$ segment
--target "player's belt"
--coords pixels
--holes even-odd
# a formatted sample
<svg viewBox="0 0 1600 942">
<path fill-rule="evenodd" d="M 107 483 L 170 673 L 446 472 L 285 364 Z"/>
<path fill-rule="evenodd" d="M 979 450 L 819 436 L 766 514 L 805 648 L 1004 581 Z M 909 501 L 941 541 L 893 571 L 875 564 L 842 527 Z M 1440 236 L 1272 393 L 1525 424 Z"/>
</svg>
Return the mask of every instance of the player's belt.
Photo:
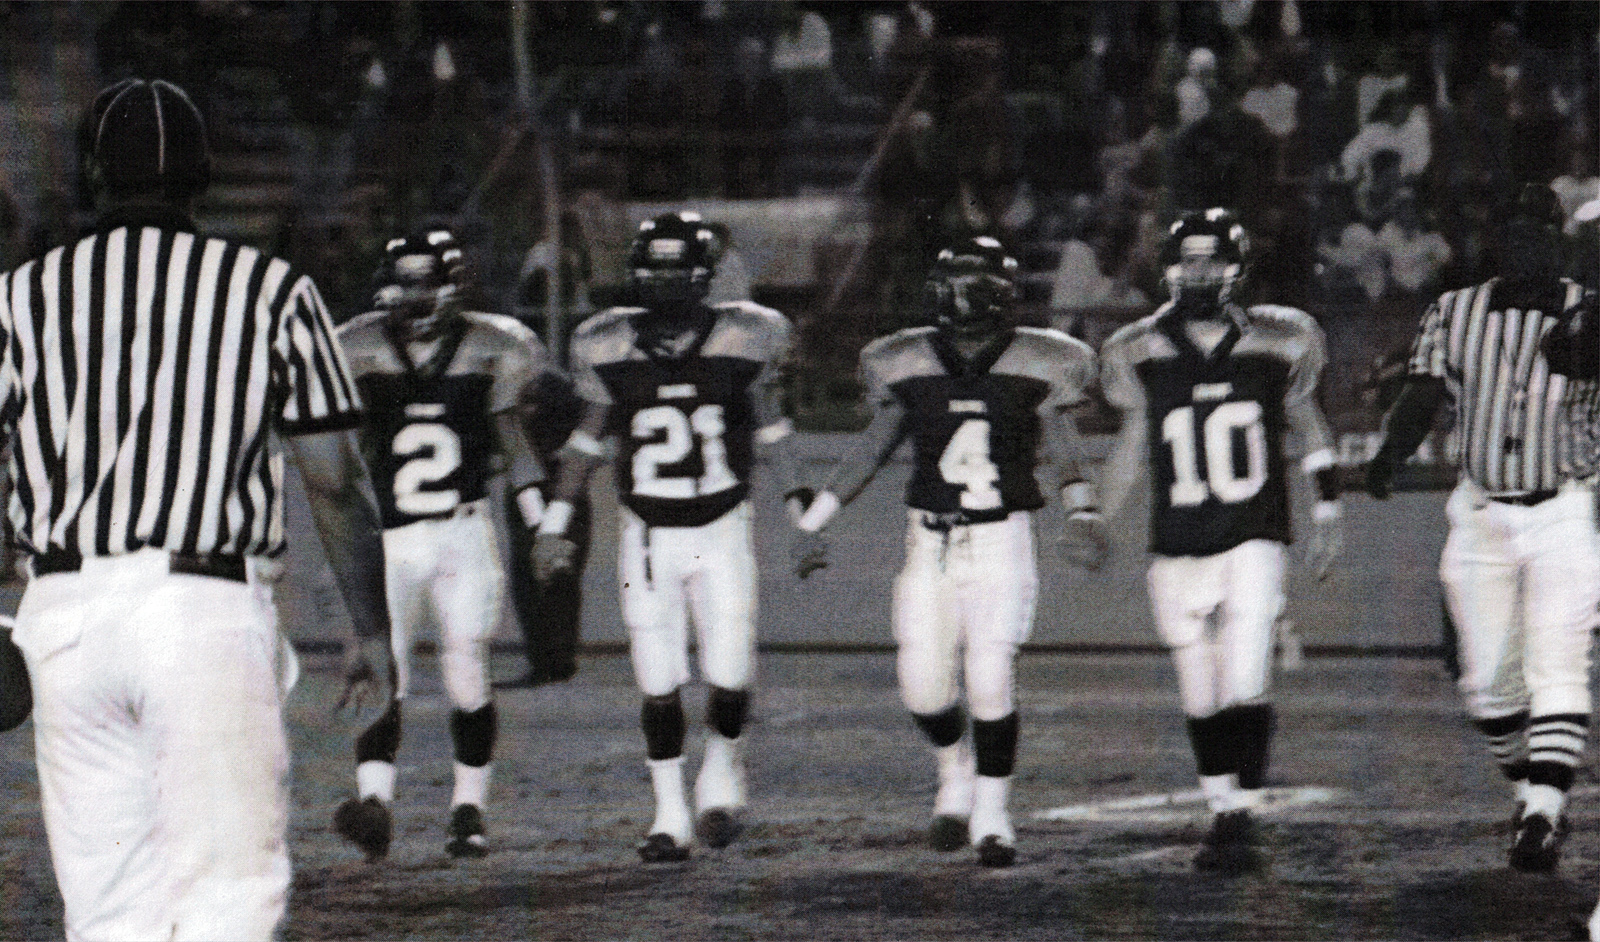
<svg viewBox="0 0 1600 942">
<path fill-rule="evenodd" d="M 988 510 L 943 512 L 919 511 L 919 522 L 926 529 L 937 532 L 947 532 L 957 527 L 977 524 L 1003 521 L 1009 517 L 1010 511 L 999 508 Z"/>
<path fill-rule="evenodd" d="M 1559 490 L 1553 489 L 1546 489 L 1520 494 L 1489 495 L 1489 499 L 1494 502 L 1529 507 L 1537 505 L 1557 496 Z"/>
<path fill-rule="evenodd" d="M 245 557 L 239 555 L 210 553 L 186 553 L 174 552 L 169 554 L 169 571 L 176 574 L 198 575 L 224 579 L 243 583 L 247 581 Z M 34 576 L 81 571 L 84 560 L 83 556 L 75 551 L 53 550 L 32 557 L 31 563 Z"/>
</svg>

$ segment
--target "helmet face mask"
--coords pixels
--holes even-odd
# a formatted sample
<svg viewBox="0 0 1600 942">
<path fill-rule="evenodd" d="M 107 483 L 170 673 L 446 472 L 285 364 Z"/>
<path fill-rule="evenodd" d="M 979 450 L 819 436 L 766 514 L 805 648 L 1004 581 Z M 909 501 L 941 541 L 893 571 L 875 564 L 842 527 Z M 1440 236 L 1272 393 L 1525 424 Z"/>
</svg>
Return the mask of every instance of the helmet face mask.
<svg viewBox="0 0 1600 942">
<path fill-rule="evenodd" d="M 928 302 L 936 325 L 940 330 L 960 339 L 981 339 L 1002 330 L 1006 310 L 1015 302 L 1017 294 L 1015 276 L 1019 266 L 998 241 L 989 237 L 978 237 L 941 251 L 935 261 L 927 283 Z"/>
<path fill-rule="evenodd" d="M 411 339 L 427 339 L 440 333 L 456 312 L 456 277 L 463 255 L 453 235 L 446 230 L 433 230 L 421 235 L 391 240 L 386 249 L 382 278 L 375 299 L 378 308 L 387 312 Z"/>
<path fill-rule="evenodd" d="M 630 247 L 629 258 L 629 285 L 637 304 L 653 311 L 660 308 L 683 308 L 700 302 L 708 295 L 714 268 L 717 241 L 714 232 L 695 213 L 672 213 L 656 217 L 642 224 Z"/>
<path fill-rule="evenodd" d="M 1248 238 L 1242 226 L 1229 210 L 1215 208 L 1188 214 L 1171 226 L 1161 256 L 1165 279 L 1175 305 L 1187 313 L 1214 313 L 1237 294 L 1244 275 L 1245 257 L 1248 251 Z"/>
</svg>

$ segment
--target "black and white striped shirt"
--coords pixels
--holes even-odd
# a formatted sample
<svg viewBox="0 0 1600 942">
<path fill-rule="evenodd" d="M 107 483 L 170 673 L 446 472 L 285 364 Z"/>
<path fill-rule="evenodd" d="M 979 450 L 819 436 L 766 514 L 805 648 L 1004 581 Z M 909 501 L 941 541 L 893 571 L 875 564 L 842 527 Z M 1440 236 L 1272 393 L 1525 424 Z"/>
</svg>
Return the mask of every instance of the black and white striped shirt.
<svg viewBox="0 0 1600 942">
<path fill-rule="evenodd" d="M 1485 283 L 1445 293 L 1430 307 L 1423 320 L 1409 366 L 1409 373 L 1445 379 L 1456 409 L 1455 456 L 1465 474 L 1491 494 L 1518 494 L 1553 489 L 1566 480 L 1595 473 L 1596 420 L 1600 413 L 1595 383 L 1577 383 L 1549 371 L 1539 343 L 1561 312 L 1579 303 L 1583 288 L 1567 279 L 1553 285 L 1545 306 L 1561 310 L 1522 309 L 1502 302 L 1498 278 Z"/>
<path fill-rule="evenodd" d="M 281 504 L 283 461 L 270 436 L 354 427 L 359 421 L 359 401 L 322 301 L 312 281 L 284 262 L 226 240 L 195 236 L 178 216 L 141 225 L 108 226 L 0 277 L 0 428 L 11 438 L 15 490 L 8 513 L 19 542 L 27 552 L 65 551 L 90 556 L 114 555 L 149 547 L 192 553 L 268 554 L 280 549 L 284 540 Z"/>
</svg>

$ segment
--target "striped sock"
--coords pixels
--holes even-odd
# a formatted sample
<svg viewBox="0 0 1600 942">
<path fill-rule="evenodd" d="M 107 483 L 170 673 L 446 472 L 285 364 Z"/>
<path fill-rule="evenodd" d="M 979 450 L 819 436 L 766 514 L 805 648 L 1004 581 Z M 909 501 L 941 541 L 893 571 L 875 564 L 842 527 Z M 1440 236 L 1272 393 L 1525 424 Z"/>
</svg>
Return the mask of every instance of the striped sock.
<svg viewBox="0 0 1600 942">
<path fill-rule="evenodd" d="M 1554 786 L 1564 792 L 1571 787 L 1577 766 L 1581 763 L 1587 739 L 1589 717 L 1585 714 L 1547 714 L 1533 719 L 1528 731 L 1528 779 L 1533 784 Z"/>
<path fill-rule="evenodd" d="M 1485 738 L 1489 750 L 1495 761 L 1506 777 L 1514 782 L 1526 778 L 1528 765 L 1527 738 L 1529 714 L 1526 710 L 1507 716 L 1475 719 L 1473 724 Z"/>
</svg>

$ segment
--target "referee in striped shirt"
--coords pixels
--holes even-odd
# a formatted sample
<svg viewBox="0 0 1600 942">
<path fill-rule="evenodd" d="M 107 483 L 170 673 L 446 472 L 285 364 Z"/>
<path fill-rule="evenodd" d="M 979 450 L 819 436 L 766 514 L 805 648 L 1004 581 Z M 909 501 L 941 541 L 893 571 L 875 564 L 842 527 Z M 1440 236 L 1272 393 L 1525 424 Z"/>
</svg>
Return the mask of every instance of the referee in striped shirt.
<svg viewBox="0 0 1600 942">
<path fill-rule="evenodd" d="M 1503 208 L 1494 248 L 1501 274 L 1481 284 L 1443 294 L 1424 316 L 1403 390 L 1385 418 L 1383 442 L 1368 469 L 1367 488 L 1374 497 L 1387 498 L 1394 473 L 1428 433 L 1437 409 L 1447 397 L 1454 403 L 1460 479 L 1446 506 L 1450 529 L 1439 567 L 1448 609 L 1458 634 L 1462 672 L 1458 682 L 1469 712 L 1515 792 L 1510 863 L 1518 871 L 1553 871 L 1566 830 L 1565 800 L 1586 745 L 1590 710 L 1588 667 L 1600 587 L 1600 547 L 1594 505 L 1596 387 L 1553 372 L 1541 351 L 1541 340 L 1583 300 L 1582 288 L 1561 276 L 1560 206 L 1549 186 L 1529 183 Z"/>
<path fill-rule="evenodd" d="M 383 700 L 390 669 L 381 544 L 374 500 L 353 437 L 360 405 L 314 283 L 286 263 L 239 244 L 197 235 L 190 209 L 208 182 L 209 158 L 202 117 L 181 88 L 129 78 L 98 95 L 83 123 L 86 170 L 101 213 L 95 231 L 0 278 L 0 428 L 12 446 L 10 523 L 33 568 L 14 630 L 32 680 L 37 761 L 44 818 L 65 910 L 66 938 L 269 939 L 283 916 L 290 877 L 286 843 L 288 754 L 281 710 L 291 673 L 261 569 L 283 546 L 281 436 L 297 463 L 360 639 L 351 648 L 346 696 Z"/>
</svg>

